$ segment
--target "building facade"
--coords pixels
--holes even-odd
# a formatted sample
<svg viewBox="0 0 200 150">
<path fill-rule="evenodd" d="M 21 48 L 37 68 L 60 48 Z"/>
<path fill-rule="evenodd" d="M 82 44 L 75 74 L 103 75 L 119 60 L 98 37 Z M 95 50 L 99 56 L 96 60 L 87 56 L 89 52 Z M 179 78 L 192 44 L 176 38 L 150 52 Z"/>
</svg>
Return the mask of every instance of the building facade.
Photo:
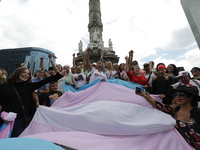
<svg viewBox="0 0 200 150">
<path fill-rule="evenodd" d="M 188 21 L 194 36 L 196 41 L 199 48 L 200 50 L 200 0 L 181 0 L 181 4 L 182 6 Z"/>
<path fill-rule="evenodd" d="M 0 52 L 0 68 L 6 69 L 8 73 L 8 75 L 11 75 L 14 70 L 19 67 L 21 63 L 25 63 L 25 67 L 29 68 L 33 73 L 37 70 L 36 69 L 40 67 L 40 58 L 43 57 L 44 67 L 44 69 L 48 70 L 48 69 L 51 65 L 49 61 L 48 55 L 50 54 L 53 56 L 52 59 L 55 62 L 56 57 L 54 53 L 46 49 L 35 47 L 27 47 L 23 48 L 7 49 L 1 49 Z"/>
</svg>

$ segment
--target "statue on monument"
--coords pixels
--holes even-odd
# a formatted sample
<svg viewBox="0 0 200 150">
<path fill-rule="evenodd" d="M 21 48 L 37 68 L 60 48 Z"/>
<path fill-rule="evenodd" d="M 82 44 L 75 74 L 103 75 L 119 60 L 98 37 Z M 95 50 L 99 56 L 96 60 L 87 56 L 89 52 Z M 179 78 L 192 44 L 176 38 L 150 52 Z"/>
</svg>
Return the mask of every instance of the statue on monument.
<svg viewBox="0 0 200 150">
<path fill-rule="evenodd" d="M 98 43 L 100 39 L 100 35 L 98 30 L 97 32 L 96 30 L 92 33 L 91 38 L 93 43 Z"/>
<path fill-rule="evenodd" d="M 104 49 L 104 40 L 103 42 L 102 37 L 99 42 L 99 47 L 100 49 Z"/>
<path fill-rule="evenodd" d="M 110 38 L 108 42 L 109 46 L 109 49 L 112 50 L 113 49 L 113 45 L 111 40 Z"/>
<path fill-rule="evenodd" d="M 79 52 L 82 52 L 83 46 L 82 40 L 81 39 L 78 45 Z"/>
</svg>

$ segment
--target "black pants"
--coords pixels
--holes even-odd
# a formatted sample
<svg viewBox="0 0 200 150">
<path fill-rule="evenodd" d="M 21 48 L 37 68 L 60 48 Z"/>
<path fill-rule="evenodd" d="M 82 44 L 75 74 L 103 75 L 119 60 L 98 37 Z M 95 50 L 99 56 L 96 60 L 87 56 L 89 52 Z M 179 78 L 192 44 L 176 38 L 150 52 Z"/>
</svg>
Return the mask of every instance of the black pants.
<svg viewBox="0 0 200 150">
<path fill-rule="evenodd" d="M 22 118 L 16 118 L 15 121 L 13 129 L 11 136 L 12 137 L 17 137 L 24 131 L 25 127 L 25 118 L 24 117 Z"/>
</svg>

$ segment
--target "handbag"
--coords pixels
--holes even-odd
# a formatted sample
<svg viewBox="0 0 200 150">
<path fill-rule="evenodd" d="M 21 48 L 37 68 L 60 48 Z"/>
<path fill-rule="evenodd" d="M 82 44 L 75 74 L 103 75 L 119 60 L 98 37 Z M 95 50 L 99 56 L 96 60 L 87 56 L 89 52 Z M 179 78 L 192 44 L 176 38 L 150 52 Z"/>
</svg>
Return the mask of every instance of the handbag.
<svg viewBox="0 0 200 150">
<path fill-rule="evenodd" d="M 25 125 L 25 128 L 28 126 L 31 120 L 31 117 L 28 117 L 25 111 L 25 106 L 24 106 L 20 96 L 19 95 L 19 94 L 16 89 L 13 85 L 11 85 L 13 88 L 21 104 L 21 108 L 22 108 L 25 120 L 24 127 Z"/>
</svg>

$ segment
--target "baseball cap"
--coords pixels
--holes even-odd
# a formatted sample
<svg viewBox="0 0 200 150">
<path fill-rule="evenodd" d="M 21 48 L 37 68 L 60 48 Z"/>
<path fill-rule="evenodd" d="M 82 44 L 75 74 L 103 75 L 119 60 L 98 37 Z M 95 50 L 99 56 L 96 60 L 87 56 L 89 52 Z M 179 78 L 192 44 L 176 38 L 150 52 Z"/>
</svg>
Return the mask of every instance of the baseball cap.
<svg viewBox="0 0 200 150">
<path fill-rule="evenodd" d="M 179 75 L 175 77 L 178 78 L 185 75 L 188 76 L 189 76 L 189 72 L 185 71 L 181 71 L 177 74 Z"/>
<path fill-rule="evenodd" d="M 166 66 L 164 65 L 159 65 L 158 68 L 158 70 L 166 69 Z"/>
</svg>

